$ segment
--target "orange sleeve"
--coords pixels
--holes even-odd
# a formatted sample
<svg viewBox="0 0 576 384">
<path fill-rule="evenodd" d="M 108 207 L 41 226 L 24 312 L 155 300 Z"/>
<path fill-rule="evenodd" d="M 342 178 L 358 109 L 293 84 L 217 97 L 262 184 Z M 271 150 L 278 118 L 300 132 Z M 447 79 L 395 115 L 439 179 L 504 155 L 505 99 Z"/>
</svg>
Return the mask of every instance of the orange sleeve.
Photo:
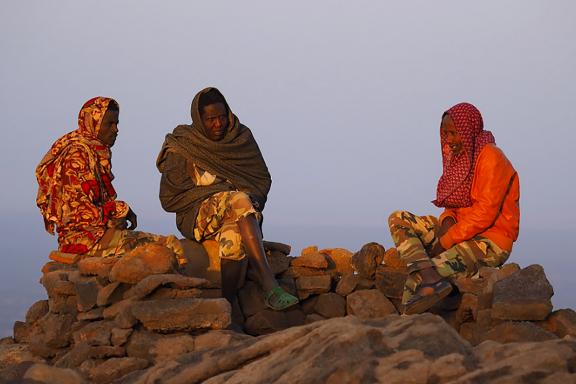
<svg viewBox="0 0 576 384">
<path fill-rule="evenodd" d="M 443 221 L 447 218 L 451 217 L 452 218 L 456 221 L 457 220 L 457 216 L 455 211 L 453 210 L 455 209 L 446 208 L 439 217 L 439 225 L 442 225 Z"/>
<path fill-rule="evenodd" d="M 442 246 L 447 249 L 458 243 L 468 240 L 484 231 L 493 225 L 500 212 L 501 207 L 506 195 L 510 181 L 516 172 L 511 164 L 497 146 L 487 145 L 480 154 L 477 161 L 471 193 L 472 206 L 458 209 L 457 214 L 458 220 L 440 240 Z"/>
</svg>

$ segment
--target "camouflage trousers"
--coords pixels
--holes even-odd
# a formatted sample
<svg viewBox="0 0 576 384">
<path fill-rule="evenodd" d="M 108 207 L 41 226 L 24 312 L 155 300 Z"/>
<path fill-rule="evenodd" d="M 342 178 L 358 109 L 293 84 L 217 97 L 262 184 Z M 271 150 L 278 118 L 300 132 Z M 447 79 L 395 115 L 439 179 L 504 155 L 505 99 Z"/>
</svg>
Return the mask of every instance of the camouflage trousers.
<svg viewBox="0 0 576 384">
<path fill-rule="evenodd" d="M 123 255 L 136 248 L 147 244 L 154 243 L 164 246 L 173 252 L 179 265 L 186 264 L 187 261 L 185 257 L 183 248 L 180 242 L 174 235 L 164 236 L 145 232 L 122 229 L 109 228 L 101 239 L 85 256 L 112 257 L 122 257 Z"/>
<path fill-rule="evenodd" d="M 249 215 L 254 214 L 259 222 L 262 218 L 261 213 L 255 210 L 249 197 L 246 193 L 238 191 L 223 191 L 215 194 L 203 201 L 200 207 L 194 230 L 194 236 L 197 241 L 201 241 L 205 239 L 213 239 L 217 241 L 219 246 L 219 257 L 224 259 L 241 260 L 245 258 L 246 254 L 242 241 L 238 224 L 238 220 Z"/>
<path fill-rule="evenodd" d="M 409 267 L 416 263 L 428 263 L 435 268 L 440 275 L 452 279 L 463 277 L 471 277 L 477 274 L 479 266 L 500 267 L 508 258 L 510 253 L 502 249 L 492 241 L 482 236 L 476 236 L 471 239 L 457 244 L 435 257 L 429 257 L 428 253 L 436 244 L 439 240 L 436 234 L 438 219 L 433 216 L 418 216 L 406 211 L 396 211 L 389 216 L 389 224 L 391 235 L 401 258 Z M 415 272 L 409 275 L 405 284 L 402 302 L 406 303 L 417 290 L 422 281 L 420 274 Z"/>
</svg>

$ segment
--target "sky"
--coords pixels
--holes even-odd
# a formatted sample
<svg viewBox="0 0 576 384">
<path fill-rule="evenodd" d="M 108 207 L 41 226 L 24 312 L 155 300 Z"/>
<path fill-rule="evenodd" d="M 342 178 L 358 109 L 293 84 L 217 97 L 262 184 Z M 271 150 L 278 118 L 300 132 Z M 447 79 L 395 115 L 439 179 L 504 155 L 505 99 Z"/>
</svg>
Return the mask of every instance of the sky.
<svg viewBox="0 0 576 384">
<path fill-rule="evenodd" d="M 98 95 L 114 97 L 120 104 L 120 134 L 113 149 L 114 183 L 120 199 L 128 201 L 139 217 L 139 229 L 164 233 L 176 233 L 173 216 L 163 211 L 158 200 L 159 178 L 154 162 L 164 138 L 176 125 L 190 123 L 190 103 L 196 92 L 207 86 L 218 86 L 240 121 L 252 129 L 274 180 L 265 212 L 265 236 L 303 247 L 317 238 L 323 247 L 347 245 L 358 249 L 362 242 L 376 241 L 393 246 L 386 224 L 389 213 L 401 208 L 421 215 L 441 213 L 432 204 L 441 167 L 439 125 L 442 112 L 462 100 L 475 104 L 483 114 L 485 125 L 518 171 L 521 183 L 521 235 L 513 255 L 523 267 L 532 259 L 550 270 L 574 270 L 570 237 L 576 229 L 574 191 L 576 107 L 576 3 L 569 0 L 549 1 L 523 0 L 470 2 L 421 0 L 406 2 L 378 1 L 164 1 L 134 0 L 89 2 L 76 0 L 5 0 L 0 3 L 0 109 L 1 149 L 0 227 L 3 267 L 0 277 L 0 292 L 14 291 L 32 275 L 35 280 L 56 240 L 44 232 L 35 201 L 37 188 L 33 170 L 54 140 L 75 128 L 78 111 L 85 100 Z"/>
</svg>

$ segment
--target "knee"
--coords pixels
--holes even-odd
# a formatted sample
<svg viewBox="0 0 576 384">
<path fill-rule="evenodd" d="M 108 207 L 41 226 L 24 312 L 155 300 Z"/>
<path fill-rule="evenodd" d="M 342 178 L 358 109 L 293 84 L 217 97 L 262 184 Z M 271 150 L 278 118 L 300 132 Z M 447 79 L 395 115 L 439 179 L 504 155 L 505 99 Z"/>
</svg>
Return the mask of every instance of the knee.
<svg viewBox="0 0 576 384">
<path fill-rule="evenodd" d="M 397 210 L 390 214 L 388 220 L 388 225 L 391 226 L 392 226 L 394 222 L 400 219 L 405 211 Z"/>
</svg>

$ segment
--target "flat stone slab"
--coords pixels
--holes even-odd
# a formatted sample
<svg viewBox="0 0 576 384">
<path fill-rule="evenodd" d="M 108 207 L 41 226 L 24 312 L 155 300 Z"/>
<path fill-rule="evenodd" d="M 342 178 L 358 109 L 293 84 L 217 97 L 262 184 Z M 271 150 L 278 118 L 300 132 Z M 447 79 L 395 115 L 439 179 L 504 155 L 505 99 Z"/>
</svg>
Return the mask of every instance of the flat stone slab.
<svg viewBox="0 0 576 384">
<path fill-rule="evenodd" d="M 532 321 L 543 320 L 549 315 L 552 310 L 551 298 L 554 292 L 552 287 L 546 277 L 543 268 L 539 265 L 531 265 L 495 283 L 494 286 L 492 306 L 492 317 L 504 320 L 528 320 Z"/>
<path fill-rule="evenodd" d="M 223 329 L 229 326 L 231 322 L 231 308 L 229 302 L 225 299 L 208 299 L 184 298 L 182 299 L 156 300 L 144 301 L 132 307 L 132 313 L 136 319 L 143 323 L 144 327 L 150 330 L 165 331 L 171 331 L 201 329 Z"/>
<path fill-rule="evenodd" d="M 370 289 L 368 290 L 361 290 L 352 293 L 346 297 L 348 314 L 355 315 L 360 318 L 364 319 L 384 317 L 389 315 L 398 313 L 395 307 L 385 295 L 380 291 L 376 289 Z"/>
<path fill-rule="evenodd" d="M 138 282 L 135 286 L 131 288 L 124 294 L 124 298 L 127 299 L 139 300 L 145 297 L 161 286 L 169 286 L 173 288 L 186 289 L 191 288 L 210 287 L 211 285 L 210 281 L 202 278 L 188 277 L 183 275 L 173 274 L 158 274 L 154 275 L 151 275 Z"/>
</svg>

